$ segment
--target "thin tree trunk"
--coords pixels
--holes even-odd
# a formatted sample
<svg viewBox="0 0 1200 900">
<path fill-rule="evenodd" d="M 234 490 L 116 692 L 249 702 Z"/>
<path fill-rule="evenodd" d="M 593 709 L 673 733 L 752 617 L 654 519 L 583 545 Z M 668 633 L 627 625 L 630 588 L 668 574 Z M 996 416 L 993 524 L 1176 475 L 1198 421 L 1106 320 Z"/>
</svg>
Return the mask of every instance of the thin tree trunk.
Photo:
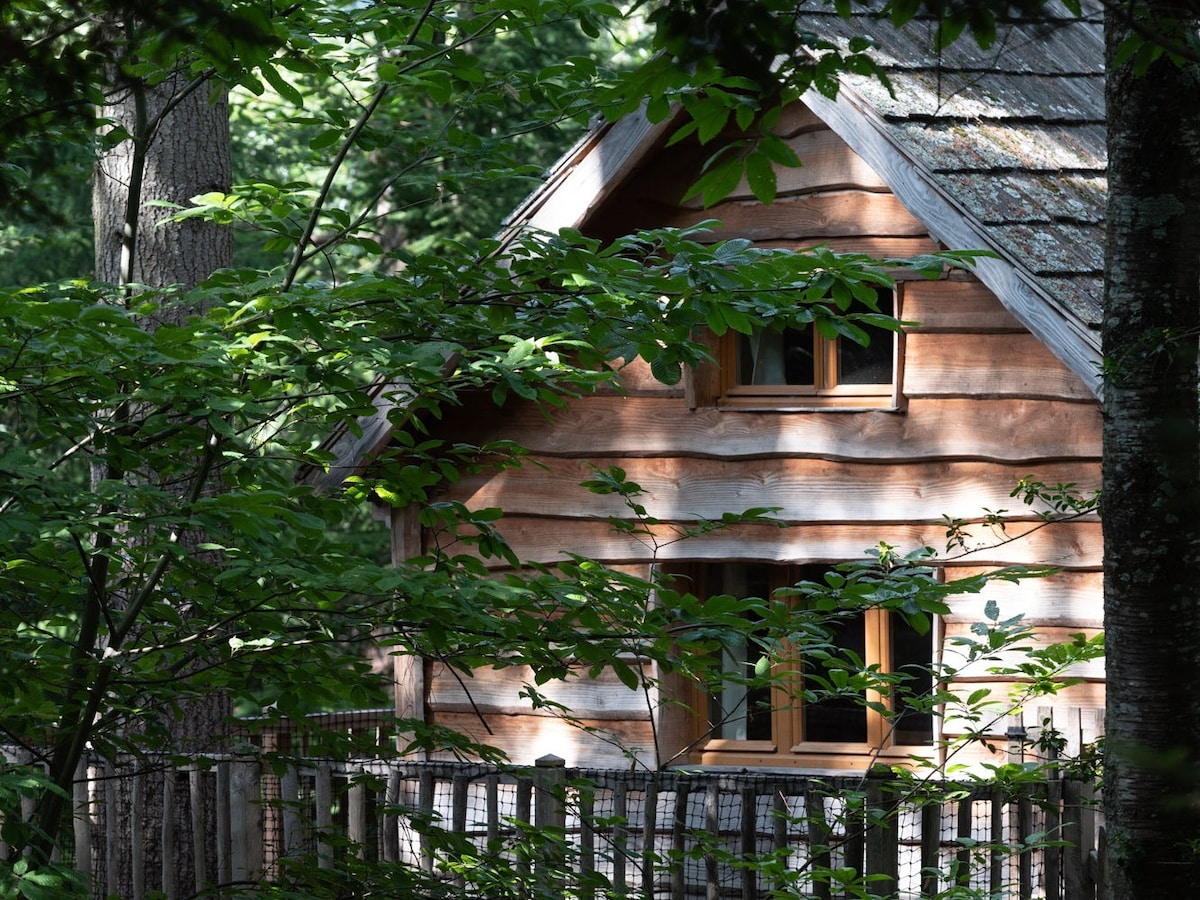
<svg viewBox="0 0 1200 900">
<path fill-rule="evenodd" d="M 1103 331 L 1106 364 L 1103 490 L 1107 672 L 1107 747 L 1104 778 L 1109 894 L 1112 900 L 1157 900 L 1195 895 L 1200 835 L 1200 500 L 1200 433 L 1197 412 L 1197 344 L 1200 331 L 1200 66 L 1161 59 L 1141 75 L 1115 63 L 1115 52 L 1129 33 L 1124 9 L 1107 13 L 1109 184 L 1106 301 Z"/>
</svg>

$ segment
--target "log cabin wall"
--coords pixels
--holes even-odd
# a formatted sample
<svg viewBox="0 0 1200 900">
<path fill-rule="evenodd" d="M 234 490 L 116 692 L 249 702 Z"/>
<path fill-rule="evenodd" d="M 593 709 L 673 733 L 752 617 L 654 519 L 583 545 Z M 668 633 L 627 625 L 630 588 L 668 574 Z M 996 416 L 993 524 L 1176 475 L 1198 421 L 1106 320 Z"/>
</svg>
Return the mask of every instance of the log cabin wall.
<svg viewBox="0 0 1200 900">
<path fill-rule="evenodd" d="M 859 559 L 882 540 L 903 550 L 946 547 L 945 517 L 972 522 L 969 546 L 941 554 L 946 579 L 1007 564 L 1053 564 L 1061 574 L 958 599 L 936 630 L 938 656 L 949 638 L 968 634 L 988 599 L 996 599 L 1004 616 L 1023 613 L 1046 642 L 1101 628 L 1101 541 L 1099 521 L 1089 518 L 1047 527 L 1010 492 L 1023 476 L 1090 489 L 1099 484 L 1100 424 L 1098 405 L 1083 383 L 1012 317 L 992 293 L 967 273 L 957 273 L 936 281 L 904 279 L 897 287 L 899 314 L 910 322 L 900 341 L 898 404 L 888 409 L 731 409 L 696 385 L 708 376 L 698 371 L 689 385 L 668 387 L 655 382 L 639 361 L 623 369 L 624 393 L 606 393 L 574 401 L 548 421 L 543 412 L 521 402 L 498 410 L 485 402 L 446 415 L 439 437 L 475 442 L 513 438 L 531 451 L 523 468 L 463 477 L 447 494 L 474 507 L 504 508 L 503 533 L 521 558 L 552 564 L 565 549 L 644 574 L 652 564 L 687 573 L 717 561 L 805 564 Z M 780 171 L 778 200 L 764 208 L 745 189 L 708 211 L 679 201 L 710 149 L 679 145 L 651 154 L 584 222 L 583 231 L 605 239 L 640 227 L 684 226 L 713 217 L 724 222 L 713 238 L 749 237 L 765 246 L 800 248 L 824 242 L 839 250 L 906 256 L 935 249 L 935 243 L 874 172 L 805 107 L 796 103 L 781 126 L 804 166 Z M 617 746 L 529 708 L 516 695 L 528 671 L 482 670 L 465 687 L 434 664 L 428 674 L 427 715 L 502 748 L 520 763 L 552 751 L 575 765 L 629 765 Z M 554 696 L 584 722 L 613 735 L 645 765 L 670 759 L 743 765 L 856 766 L 862 757 L 793 754 L 785 747 L 717 753 L 695 744 L 704 710 L 655 705 L 608 677 L 560 685 Z M 594 469 L 617 465 L 646 489 L 645 506 L 659 519 L 683 523 L 759 506 L 777 507 L 788 528 L 742 527 L 663 547 L 657 554 L 597 519 L 626 512 L 617 497 L 592 495 L 579 486 Z M 1072 708 L 1103 706 L 1102 667 L 1094 666 L 1055 702 Z M 955 689 L 1010 688 L 1005 680 L 975 670 L 960 677 Z M 1003 535 L 981 524 L 986 509 L 1017 514 Z M 667 688 L 696 708 L 705 705 L 682 684 Z"/>
</svg>

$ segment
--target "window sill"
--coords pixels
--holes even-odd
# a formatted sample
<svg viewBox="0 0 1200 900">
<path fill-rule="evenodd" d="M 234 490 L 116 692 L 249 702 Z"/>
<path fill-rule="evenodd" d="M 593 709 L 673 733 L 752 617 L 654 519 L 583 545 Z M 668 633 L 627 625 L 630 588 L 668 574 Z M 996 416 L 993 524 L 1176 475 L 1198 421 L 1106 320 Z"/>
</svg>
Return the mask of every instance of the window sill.
<svg viewBox="0 0 1200 900">
<path fill-rule="evenodd" d="M 789 751 L 777 752 L 772 742 L 743 742 L 721 741 L 718 747 L 712 741 L 691 755 L 686 765 L 698 765 L 708 768 L 729 768 L 733 769 L 762 768 L 766 770 L 793 769 L 808 772 L 820 770 L 842 773 L 867 770 L 877 764 L 912 767 L 917 759 L 933 759 L 937 752 L 935 747 L 928 745 L 893 747 L 877 752 L 863 745 L 810 744 L 796 746 Z M 771 749 L 762 750 L 755 746 L 759 744 Z"/>
<path fill-rule="evenodd" d="M 905 412 L 906 407 L 889 399 L 887 403 L 872 405 L 842 401 L 835 404 L 821 404 L 804 401 L 786 402 L 740 399 L 733 401 L 723 397 L 718 403 L 716 408 L 722 412 L 766 412 L 787 414 L 798 413 L 848 413 L 879 412 L 895 414 Z"/>
</svg>

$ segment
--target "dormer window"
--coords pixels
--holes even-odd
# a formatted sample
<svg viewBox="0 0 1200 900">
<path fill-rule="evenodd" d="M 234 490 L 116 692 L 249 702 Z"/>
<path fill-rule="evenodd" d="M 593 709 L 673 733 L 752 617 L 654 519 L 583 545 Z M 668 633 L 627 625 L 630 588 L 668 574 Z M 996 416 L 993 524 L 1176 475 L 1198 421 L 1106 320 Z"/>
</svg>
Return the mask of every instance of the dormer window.
<svg viewBox="0 0 1200 900">
<path fill-rule="evenodd" d="M 870 341 L 866 347 L 845 336 L 825 337 L 812 324 L 802 329 L 764 329 L 749 335 L 728 333 L 721 343 L 720 354 L 723 389 L 717 405 L 740 407 L 884 407 L 896 405 L 897 362 L 899 357 L 899 335 L 885 328 L 866 326 Z M 879 312 L 888 315 L 896 315 L 893 292 L 880 291 Z"/>
</svg>

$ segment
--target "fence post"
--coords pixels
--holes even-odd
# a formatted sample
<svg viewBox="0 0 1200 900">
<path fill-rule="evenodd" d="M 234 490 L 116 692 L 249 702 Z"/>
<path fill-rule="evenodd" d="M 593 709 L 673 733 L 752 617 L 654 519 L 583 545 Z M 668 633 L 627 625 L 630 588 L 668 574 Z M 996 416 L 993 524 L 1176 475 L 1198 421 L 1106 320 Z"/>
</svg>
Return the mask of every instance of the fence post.
<svg viewBox="0 0 1200 900">
<path fill-rule="evenodd" d="M 658 788 L 658 773 L 654 773 L 645 786 L 642 831 L 642 895 L 645 899 L 654 897 L 655 891 L 657 855 L 656 848 Z"/>
<path fill-rule="evenodd" d="M 439 819 L 435 810 L 436 786 L 433 772 L 429 769 L 424 768 L 419 771 L 418 780 L 418 802 L 417 807 L 428 820 L 421 824 L 418 834 L 418 841 L 421 870 L 428 873 L 434 872 L 434 844 L 430 832 L 436 827 L 442 827 L 434 823 Z M 519 801 L 520 791 L 518 791 L 517 818 L 522 819 Z"/>
<path fill-rule="evenodd" d="M 119 889 L 118 866 L 118 848 L 123 846 L 124 842 L 118 834 L 118 826 L 116 776 L 115 764 L 110 760 L 105 763 L 104 770 L 105 844 L 105 876 L 108 895 L 116 895 Z"/>
<path fill-rule="evenodd" d="M 470 783 L 470 776 L 460 770 L 451 777 L 451 806 L 450 829 L 453 833 L 465 836 L 467 829 L 467 808 Z M 461 872 L 455 875 L 454 882 L 459 889 L 465 889 L 466 885 L 465 874 Z"/>
<path fill-rule="evenodd" d="M 961 886 L 969 886 L 971 871 L 971 850 L 973 838 L 973 795 L 970 795 L 958 802 L 957 833 L 959 849 L 956 854 L 955 883 Z"/>
<path fill-rule="evenodd" d="M 348 780 L 349 784 L 346 797 L 347 809 L 347 835 L 352 847 L 351 852 L 364 861 L 369 859 L 367 844 L 367 792 L 364 780 L 365 774 L 360 768 L 358 771 L 348 770 Z"/>
<path fill-rule="evenodd" d="M 596 837 L 594 815 L 595 793 L 595 783 L 580 788 L 578 798 L 580 829 L 580 840 L 579 871 L 581 880 L 580 897 L 584 900 L 595 900 L 595 888 L 592 880 L 595 872 L 596 850 Z"/>
<path fill-rule="evenodd" d="M 865 834 L 865 875 L 881 877 L 871 883 L 871 890 L 889 897 L 895 896 L 898 889 L 898 826 L 891 818 L 894 812 L 894 804 L 889 800 L 885 801 L 885 783 L 888 773 L 872 769 L 868 774 L 866 805 L 864 820 Z"/>
<path fill-rule="evenodd" d="M 921 825 L 921 895 L 932 896 L 939 892 L 939 871 L 941 867 L 941 855 L 942 799 L 931 794 L 922 800 L 920 821 Z"/>
<path fill-rule="evenodd" d="M 1004 792 L 996 785 L 990 790 L 989 805 L 990 822 L 989 827 L 989 841 L 991 848 L 989 855 L 989 887 L 993 896 L 999 896 L 1009 879 L 1005 876 L 1011 854 L 1006 848 L 1004 830 L 1004 812 L 1005 799 Z"/>
<path fill-rule="evenodd" d="M 760 858 L 758 852 L 757 791 L 753 785 L 747 785 L 741 788 L 741 856 L 744 861 L 754 860 L 757 864 Z M 758 900 L 758 865 L 748 865 L 742 871 L 741 900 Z"/>
<path fill-rule="evenodd" d="M 93 874 L 92 855 L 92 811 L 89 794 L 90 790 L 89 771 L 87 755 L 83 754 L 78 764 L 73 783 L 73 805 L 74 811 L 73 820 L 75 851 L 75 868 L 89 883 Z"/>
<path fill-rule="evenodd" d="M 282 824 L 282 846 L 276 857 L 277 865 L 280 858 L 298 855 L 303 848 L 302 820 L 298 807 L 300 792 L 300 771 L 296 762 L 289 762 L 285 771 L 279 782 L 280 795 L 279 799 Z"/>
<path fill-rule="evenodd" d="M 549 893 L 554 879 L 561 878 L 565 860 L 564 852 L 566 820 L 565 798 L 566 786 L 565 759 L 549 754 L 535 760 L 535 785 L 534 820 L 543 842 L 536 867 L 538 883 L 543 891 Z"/>
<path fill-rule="evenodd" d="M 132 773 L 130 792 L 130 830 L 131 880 L 134 900 L 143 900 L 145 893 L 145 871 L 143 825 L 139 811 L 144 809 L 144 775 L 138 770 Z"/>
<path fill-rule="evenodd" d="M 176 863 L 175 856 L 175 840 L 174 825 L 176 798 L 176 769 L 168 763 L 163 771 L 163 804 L 160 846 L 160 860 L 162 893 L 170 900 L 177 900 L 177 888 L 175 880 Z"/>
<path fill-rule="evenodd" d="M 612 842 L 613 848 L 613 868 L 612 885 L 618 897 L 627 896 L 627 861 L 629 856 L 628 785 L 623 779 L 614 786 L 613 799 L 613 816 L 614 822 Z"/>
<path fill-rule="evenodd" d="M 1083 783 L 1072 779 L 1062 781 L 1063 793 L 1063 839 L 1067 845 L 1064 849 L 1064 883 L 1066 900 L 1095 900 L 1095 885 L 1088 876 L 1087 865 L 1092 845 L 1092 810 L 1085 795 Z"/>
<path fill-rule="evenodd" d="M 204 809 L 203 771 L 195 764 L 187 768 L 189 792 L 189 807 L 191 827 L 191 841 L 194 875 L 194 889 L 198 895 L 208 881 L 207 874 L 207 839 Z"/>
<path fill-rule="evenodd" d="M 812 893 L 819 900 L 829 900 L 832 891 L 829 871 L 832 859 L 831 849 L 831 828 L 826 814 L 824 790 L 811 781 L 806 788 L 805 801 L 805 823 L 808 834 L 808 847 L 811 860 Z M 774 791 L 772 813 L 775 836 L 773 847 L 777 855 L 786 849 L 786 833 L 787 825 L 781 787 L 776 787 Z M 782 891 L 785 883 L 781 877 L 778 886 Z"/>
<path fill-rule="evenodd" d="M 230 835 L 230 851 L 231 877 L 233 881 L 251 881 L 261 874 L 263 866 L 263 822 L 260 792 L 260 764 L 253 759 L 240 759 L 231 763 L 229 779 Z"/>
<path fill-rule="evenodd" d="M 1047 780 L 1045 788 L 1044 811 L 1044 832 L 1055 839 L 1062 837 L 1060 830 L 1062 818 L 1062 782 L 1056 777 L 1052 777 Z M 1043 854 L 1044 863 L 1043 888 L 1046 900 L 1061 900 L 1062 874 L 1062 847 L 1050 846 L 1044 849 Z"/>
<path fill-rule="evenodd" d="M 671 848 L 669 865 L 670 875 L 670 900 L 685 900 L 686 891 L 684 862 L 686 849 L 687 827 L 687 812 L 690 793 L 689 777 L 685 774 L 679 777 L 676 784 L 674 813 L 672 825 Z M 709 854 L 705 854 L 705 860 L 707 868 Z"/>
<path fill-rule="evenodd" d="M 401 782 L 401 773 L 394 763 L 388 769 L 385 797 L 385 804 L 382 822 L 382 857 L 385 862 L 397 862 L 399 858 L 399 813 Z"/>
<path fill-rule="evenodd" d="M 332 765 L 326 762 L 320 762 L 317 767 L 314 786 L 315 812 L 315 823 L 317 835 L 318 868 L 323 869 L 332 869 L 334 861 L 331 837 L 333 800 L 332 787 Z"/>
</svg>

